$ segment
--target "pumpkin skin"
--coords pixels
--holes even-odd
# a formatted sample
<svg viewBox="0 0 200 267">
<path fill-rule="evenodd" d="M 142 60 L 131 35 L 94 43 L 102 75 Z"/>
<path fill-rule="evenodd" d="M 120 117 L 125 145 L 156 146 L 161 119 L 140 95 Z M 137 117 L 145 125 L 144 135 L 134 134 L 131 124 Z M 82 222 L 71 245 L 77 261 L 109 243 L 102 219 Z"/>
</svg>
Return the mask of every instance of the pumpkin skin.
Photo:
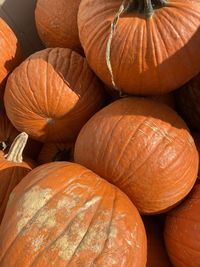
<svg viewBox="0 0 200 267">
<path fill-rule="evenodd" d="M 159 213 L 171 208 L 188 194 L 195 182 L 197 176 L 199 157 L 193 139 L 189 132 L 185 123 L 173 110 L 166 105 L 148 99 L 134 97 L 136 98 L 125 98 L 114 102 L 97 113 L 87 122 L 81 130 L 75 144 L 75 149 L 74 156 L 75 162 L 82 164 L 110 182 L 114 184 L 127 194 L 142 214 L 150 214 Z"/>
<path fill-rule="evenodd" d="M 83 53 L 83 51 L 79 39 L 77 21 L 77 16 L 80 0 L 56 0 L 58 1 L 50 0 L 37 0 L 35 12 L 35 17 L 36 27 L 40 38 L 46 47 L 64 47 L 69 48 L 79 53 Z"/>
<path fill-rule="evenodd" d="M 27 132 L 31 138 L 41 142 L 69 142 L 74 140 L 77 136 L 80 129 L 85 123 L 97 110 L 101 108 L 103 101 L 103 95 L 100 81 L 96 77 L 90 69 L 85 59 L 78 54 L 66 48 L 47 48 L 32 55 L 13 71 L 7 82 L 4 99 L 6 111 L 9 118 L 17 130 Z"/>
<path fill-rule="evenodd" d="M 185 120 L 190 127 L 190 128 L 194 129 L 198 131 L 200 130 L 200 74 L 199 74 L 192 79 L 182 87 L 178 90 L 177 90 L 175 95 L 176 97 L 176 102 L 178 111 Z"/>
<path fill-rule="evenodd" d="M 3 99 L 4 88 L 6 83 L 6 79 L 9 73 L 20 63 L 21 59 L 21 51 L 20 46 L 16 37 L 14 33 L 4 20 L 0 17 L 0 40 L 1 38 L 0 47 L 1 54 L 0 59 L 0 100 Z"/>
<path fill-rule="evenodd" d="M 146 267 L 173 267 L 170 262 L 167 254 L 164 241 L 163 230 L 163 226 L 159 218 L 151 216 L 145 216 L 144 215 L 143 220 L 145 226 L 147 237 L 147 263 Z"/>
<path fill-rule="evenodd" d="M 169 94 L 149 96 L 149 99 L 151 99 L 157 102 L 162 103 L 167 105 L 173 109 L 175 109 L 175 102 L 173 93 L 169 93 Z"/>
<path fill-rule="evenodd" d="M 22 135 L 25 133 L 22 133 L 15 139 L 13 143 L 14 147 L 10 149 L 7 155 L 2 151 L 0 151 L 0 222 L 2 220 L 7 203 L 11 192 L 18 183 L 35 167 L 35 163 L 27 158 L 23 159 L 25 160 L 21 159 L 26 140 L 26 136 Z"/>
<path fill-rule="evenodd" d="M 19 266 L 23 267 L 36 266 L 81 266 L 85 267 L 90 266 L 103 266 L 146 267 L 146 235 L 141 218 L 137 210 L 125 194 L 89 170 L 77 164 L 64 162 L 55 162 L 40 166 L 27 175 L 25 179 L 13 190 L 12 197 L 7 208 L 0 230 L 0 265 L 3 267 Z"/>
<path fill-rule="evenodd" d="M 73 161 L 73 156 L 74 144 L 72 143 L 46 143 L 43 145 L 38 157 L 38 162 L 39 164 L 43 164 L 56 161 Z"/>
<path fill-rule="evenodd" d="M 200 71 L 200 56 L 199 52 L 200 40 L 200 0 L 172 0 L 164 1 L 159 0 L 155 1 L 151 0 L 145 2 L 155 4 L 156 8 L 151 16 L 140 13 L 136 10 L 131 11 L 119 12 L 119 10 L 128 6 L 132 0 L 123 1 L 121 0 L 83 0 L 80 4 L 78 15 L 78 24 L 80 40 L 89 64 L 94 71 L 106 84 L 126 93 L 140 95 L 161 94 L 169 92 L 183 85 Z M 111 38 L 111 23 L 115 20 L 117 24 Z M 157 4 L 166 5 L 165 7 L 157 8 Z M 145 1 L 141 0 L 136 2 L 144 5 Z M 117 14 L 120 16 L 117 22 Z"/>
<path fill-rule="evenodd" d="M 199 156 L 200 156 L 200 133 L 198 132 L 193 132 L 192 135 L 194 139 L 195 143 Z M 198 174 L 198 178 L 200 178 L 200 161 L 199 163 Z"/>
<path fill-rule="evenodd" d="M 199 247 L 200 239 L 200 215 L 199 211 L 200 201 L 200 184 L 196 184 L 188 198 L 179 206 L 168 214 L 166 219 L 164 235 L 165 241 L 169 256 L 174 267 L 181 267 L 185 266 L 190 267 L 198 267 L 200 263 L 200 245 Z"/>
</svg>

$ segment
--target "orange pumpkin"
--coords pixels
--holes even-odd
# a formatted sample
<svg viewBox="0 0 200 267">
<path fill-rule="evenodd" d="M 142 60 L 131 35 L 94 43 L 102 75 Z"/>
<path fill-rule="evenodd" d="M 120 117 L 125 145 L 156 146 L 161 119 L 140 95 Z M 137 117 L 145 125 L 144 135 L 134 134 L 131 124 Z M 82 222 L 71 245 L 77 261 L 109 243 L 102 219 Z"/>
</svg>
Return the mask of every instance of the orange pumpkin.
<svg viewBox="0 0 200 267">
<path fill-rule="evenodd" d="M 120 91 L 132 94 L 143 95 L 167 93 L 181 86 L 200 71 L 200 55 L 199 51 L 200 43 L 200 7 L 199 0 L 167 0 L 142 0 L 138 1 L 128 0 L 82 0 L 80 4 L 78 15 L 78 24 L 80 40 L 89 64 L 94 71 L 107 85 L 111 86 Z"/>
<path fill-rule="evenodd" d="M 31 171 L 34 166 L 34 163 L 27 159 L 23 160 L 22 154 L 27 141 L 28 135 L 25 133 L 20 133 L 15 139 L 12 144 L 8 152 L 8 154 L 6 154 L 2 151 L 0 151 L 0 223 L 1 221 L 4 213 L 8 200 L 10 194 L 14 187 L 23 179 L 26 174 Z"/>
<path fill-rule="evenodd" d="M 200 184 L 196 184 L 188 198 L 178 207 L 169 213 L 166 219 L 164 237 L 165 235 L 165 241 L 169 256 L 174 267 L 180 267 L 184 266 L 191 267 L 195 266 L 196 267 L 200 266 L 200 214 L 199 210 L 200 204 Z"/>
<path fill-rule="evenodd" d="M 77 16 L 80 0 L 37 0 L 35 12 L 35 20 L 38 33 L 42 41 L 46 47 L 64 47 L 69 48 L 80 53 L 83 53 L 79 39 L 77 21 Z"/>
<path fill-rule="evenodd" d="M 197 151 L 193 139 L 190 134 L 184 121 L 168 106 L 148 99 L 147 98 L 125 98 L 114 102 L 97 113 L 84 125 L 76 141 L 74 154 L 75 162 L 82 164 L 110 182 L 116 185 L 129 196 L 141 213 L 150 214 L 159 213 L 171 208 L 188 194 L 195 182 L 197 175 L 199 160 Z"/>
<path fill-rule="evenodd" d="M 167 254 L 164 242 L 163 231 L 163 226 L 159 218 L 151 216 L 146 216 L 142 218 L 145 226 L 147 237 L 147 263 L 146 267 L 172 267 Z"/>
<path fill-rule="evenodd" d="M 40 266 L 97 266 L 130 267 L 146 267 L 146 236 L 143 224 L 140 216 L 137 210 L 125 194 L 89 170 L 77 164 L 64 162 L 56 162 L 43 165 L 35 169 L 30 173 L 26 177 L 13 191 L 0 229 L 0 266 L 4 267 L 21 266 L 19 267 Z"/>
<path fill-rule="evenodd" d="M 200 130 L 200 80 L 200 74 L 196 76 L 182 87 L 178 90 L 177 90 L 175 95 L 176 97 L 177 108 L 182 117 L 183 117 L 189 126 L 194 129 L 198 131 Z"/>
<path fill-rule="evenodd" d="M 73 161 L 73 156 L 74 144 L 72 143 L 46 143 L 43 145 L 38 157 L 38 162 L 39 164 L 43 164 L 56 161 Z"/>
<path fill-rule="evenodd" d="M 1 38 L 0 47 L 1 54 L 0 59 L 0 99 L 4 98 L 3 97 L 4 89 L 6 81 L 6 79 L 9 73 L 19 64 L 21 59 L 21 55 L 20 46 L 16 37 L 14 33 L 4 20 L 0 17 L 0 40 Z"/>
<path fill-rule="evenodd" d="M 192 135 L 194 139 L 196 146 L 199 156 L 200 156 L 200 133 L 198 132 L 193 132 Z M 198 175 L 199 177 L 197 178 L 200 178 L 200 160 L 199 162 Z"/>
<path fill-rule="evenodd" d="M 9 118 L 14 126 L 20 131 L 25 131 L 34 139 L 43 142 L 69 142 L 75 140 L 80 129 L 91 116 L 101 107 L 103 100 L 102 85 L 90 69 L 85 59 L 78 54 L 66 48 L 48 48 L 34 54 L 27 59 L 18 67 L 17 67 L 9 77 L 6 87 L 4 99 L 6 111 Z"/>
</svg>

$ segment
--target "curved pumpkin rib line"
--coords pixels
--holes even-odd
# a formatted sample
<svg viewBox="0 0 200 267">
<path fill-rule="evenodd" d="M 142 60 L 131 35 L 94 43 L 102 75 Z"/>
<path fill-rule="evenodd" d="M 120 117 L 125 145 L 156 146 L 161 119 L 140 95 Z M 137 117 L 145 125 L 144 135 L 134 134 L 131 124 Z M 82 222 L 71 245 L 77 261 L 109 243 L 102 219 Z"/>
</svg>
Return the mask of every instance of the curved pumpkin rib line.
<svg viewBox="0 0 200 267">
<path fill-rule="evenodd" d="M 187 265 L 184 263 L 183 263 L 181 259 L 176 256 L 178 255 L 174 253 L 170 251 L 170 253 L 168 250 L 168 254 L 171 255 L 169 257 L 170 259 L 173 258 L 182 265 L 180 266 L 183 267 L 188 267 L 188 265 Z M 170 262 L 174 263 L 173 262 L 172 259 Z"/>
<path fill-rule="evenodd" d="M 104 245 L 101 251 L 93 261 L 91 265 L 95 265 L 95 263 L 98 259 L 105 249 L 107 243 L 109 239 L 110 230 L 112 225 L 114 213 L 116 204 L 116 198 L 117 192 L 116 194 L 117 189 L 118 188 L 114 187 L 114 196 L 112 206 L 112 213 L 111 211 L 110 221 L 108 227 L 108 232 L 107 230 L 108 234 L 106 240 L 104 241 Z"/>
<path fill-rule="evenodd" d="M 77 211 L 72 218 L 63 230 L 62 233 L 61 233 L 52 241 L 47 245 L 45 247 L 36 257 L 32 263 L 31 262 L 30 267 L 34 267 L 35 263 L 40 256 L 51 247 L 64 235 L 65 235 L 66 232 L 72 224 L 74 219 L 79 215 L 79 212 L 80 210 L 81 212 L 81 208 L 90 200 L 87 199 L 83 204 L 83 205 L 79 207 L 79 209 L 78 213 Z M 99 207 L 101 203 L 101 201 L 100 201 L 97 207 L 97 210 L 96 209 L 94 214 L 95 215 Z M 90 193 L 92 192 L 91 190 Z M 93 220 L 93 217 L 92 218 Z"/>
<path fill-rule="evenodd" d="M 59 194 L 64 190 L 66 189 L 65 187 L 55 192 L 55 193 L 51 198 L 50 200 L 47 201 L 44 206 L 43 206 L 38 210 L 37 211 L 32 217 L 29 221 L 28 220 L 25 226 L 24 224 L 24 226 L 11 242 L 7 249 L 5 253 L 0 260 L 0 264 L 3 261 L 11 247 L 13 247 L 15 242 L 17 239 L 18 235 L 21 235 L 22 231 L 23 233 L 27 227 L 30 223 L 34 222 L 34 220 L 43 208 L 48 205 L 51 201 L 51 200 L 52 199 Z M 37 184 L 39 181 L 45 179 L 43 176 L 41 179 L 34 184 L 32 184 L 28 190 L 25 191 L 28 192 L 30 188 Z M 86 173 L 90 173 L 92 172 L 88 170 L 84 172 L 79 176 L 81 176 Z M 66 185 L 69 186 L 71 182 L 73 185 L 73 181 L 70 181 L 70 183 Z M 49 173 L 48 172 L 47 179 L 49 175 Z M 24 192 L 23 192 L 24 194 L 26 193 Z"/>
<path fill-rule="evenodd" d="M 168 232 L 165 232 L 165 235 L 169 236 L 170 240 L 171 239 L 180 246 L 187 248 L 195 252 L 195 253 L 199 253 L 199 248 L 192 248 L 192 247 L 188 245 L 188 242 L 187 244 L 183 243 L 183 242 L 182 238 L 181 241 L 176 240 L 173 236 L 172 238 L 172 234 L 171 236 Z"/>
<path fill-rule="evenodd" d="M 73 258 L 78 250 L 80 249 L 80 247 L 83 243 L 85 238 L 89 231 L 89 230 L 93 223 L 96 217 L 97 213 L 98 212 L 100 207 L 102 203 L 102 198 L 100 202 L 99 200 L 99 205 L 97 207 L 97 209 L 96 209 L 92 218 L 84 235 L 81 241 L 78 245 L 73 254 L 70 260 L 67 264 L 66 267 L 72 262 Z M 102 194 L 103 196 L 103 193 Z"/>
<path fill-rule="evenodd" d="M 200 220 L 196 219 L 198 220 L 194 219 L 190 218 L 192 217 L 187 217 L 187 218 L 177 215 L 179 216 L 175 216 L 167 215 L 170 217 L 175 218 L 179 220 L 183 220 L 187 221 L 191 222 L 189 221 L 199 224 Z M 191 205 L 192 207 L 192 204 Z"/>
</svg>

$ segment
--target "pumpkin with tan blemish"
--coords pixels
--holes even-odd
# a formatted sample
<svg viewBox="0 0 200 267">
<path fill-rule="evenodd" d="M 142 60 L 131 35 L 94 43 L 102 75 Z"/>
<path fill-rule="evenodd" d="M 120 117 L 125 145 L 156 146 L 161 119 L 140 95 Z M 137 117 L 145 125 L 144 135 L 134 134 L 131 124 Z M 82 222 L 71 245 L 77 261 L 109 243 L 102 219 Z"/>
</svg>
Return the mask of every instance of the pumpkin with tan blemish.
<svg viewBox="0 0 200 267">
<path fill-rule="evenodd" d="M 74 144 L 72 143 L 44 143 L 38 157 L 38 162 L 39 164 L 43 164 L 56 161 L 73 161 L 73 156 Z"/>
<path fill-rule="evenodd" d="M 200 218 L 200 214 L 199 210 L 200 204 L 200 184 L 197 183 L 188 197 L 181 205 L 172 211 L 167 215 L 165 226 L 164 236 L 167 249 L 169 256 L 174 267 L 199 267 L 200 265 Z"/>
<path fill-rule="evenodd" d="M 1 18 L 0 19 L 0 41 L 1 39 L 0 46 L 1 55 L 0 58 L 0 101 L 3 97 L 4 89 L 6 82 L 7 77 L 12 70 L 20 63 L 21 59 L 22 59 L 20 46 L 18 41 L 17 38 L 12 30 L 5 21 Z"/>
<path fill-rule="evenodd" d="M 119 91 L 131 94 L 140 95 L 163 94 L 178 88 L 200 72 L 200 55 L 199 51 L 200 43 L 200 0 L 141 0 L 137 1 L 129 0 L 82 0 L 80 4 L 78 15 L 78 24 L 80 40 L 89 64 L 96 74 L 108 85 Z"/>
<path fill-rule="evenodd" d="M 56 0 L 58 1 L 52 0 L 37 0 L 35 11 L 35 17 L 36 27 L 39 35 L 42 41 L 46 47 L 64 47 L 69 48 L 79 53 L 83 53 L 83 51 L 79 39 L 77 21 L 77 16 L 80 0 Z"/>
<path fill-rule="evenodd" d="M 34 162 L 28 159 L 27 158 L 23 159 L 23 153 L 28 137 L 29 136 L 25 133 L 21 133 L 16 137 L 11 146 L 7 154 L 5 152 L 1 151 L 0 152 L 0 222 L 1 222 L 8 200 L 9 196 L 11 192 L 14 188 L 35 166 Z"/>
<path fill-rule="evenodd" d="M 30 173 L 26 177 L 14 190 L 5 214 L 0 230 L 0 263 L 1 267 L 7 267 L 18 266 L 22 267 L 41 266 L 81 266 L 86 267 L 90 266 L 129 267 L 146 267 L 146 236 L 143 224 L 140 216 L 137 210 L 125 194 L 89 170 L 77 164 L 64 162 L 56 162 L 43 165 L 35 169 Z"/>
<path fill-rule="evenodd" d="M 129 97 L 114 102 L 95 114 L 84 126 L 81 130 L 75 144 L 75 149 L 74 156 L 75 162 L 82 164 L 110 182 L 114 184 L 127 194 L 142 214 L 153 214 L 163 212 L 171 208 L 184 198 L 192 188 L 197 177 L 199 159 L 197 150 L 192 137 L 185 123 L 177 113 L 168 106 L 145 98 L 133 97 Z"/>
<path fill-rule="evenodd" d="M 71 142 L 75 140 L 81 128 L 85 123 L 96 111 L 100 109 L 103 103 L 103 98 L 102 85 L 98 79 L 90 69 L 86 61 L 83 57 L 69 49 L 65 48 L 49 48 L 41 51 L 37 52 L 24 61 L 21 65 L 17 67 L 9 77 L 6 87 L 4 99 L 6 112 L 13 125 L 20 131 L 24 131 L 28 133 L 30 137 L 38 141 L 45 142 Z"/>
</svg>

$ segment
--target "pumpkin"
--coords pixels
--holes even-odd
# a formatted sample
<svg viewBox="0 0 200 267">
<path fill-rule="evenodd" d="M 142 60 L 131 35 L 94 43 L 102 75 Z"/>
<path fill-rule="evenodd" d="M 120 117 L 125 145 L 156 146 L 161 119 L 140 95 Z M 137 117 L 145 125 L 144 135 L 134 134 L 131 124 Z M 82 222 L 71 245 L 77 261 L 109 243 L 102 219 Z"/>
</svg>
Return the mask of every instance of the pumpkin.
<svg viewBox="0 0 200 267">
<path fill-rule="evenodd" d="M 165 241 L 169 256 L 174 267 L 180 267 L 184 266 L 191 267 L 198 267 L 200 263 L 200 234 L 200 215 L 199 211 L 200 203 L 200 184 L 196 184 L 188 198 L 179 206 L 168 214 L 165 225 L 165 229 L 164 233 Z"/>
<path fill-rule="evenodd" d="M 200 55 L 199 51 L 200 41 L 200 9 L 199 0 L 175 0 L 143 0 L 139 1 L 127 0 L 84 0 L 80 3 L 78 15 L 78 24 L 80 40 L 89 64 L 94 71 L 107 85 L 111 86 L 117 90 L 123 92 L 140 95 L 161 94 L 169 92 L 181 86 L 200 71 Z"/>
<path fill-rule="evenodd" d="M 37 29 L 39 36 L 46 47 L 64 47 L 69 48 L 80 53 L 83 53 L 79 39 L 77 21 L 77 16 L 80 0 L 56 0 L 58 1 L 50 0 L 37 0 L 35 12 L 35 20 Z"/>
<path fill-rule="evenodd" d="M 18 133 L 18 132 L 13 126 L 7 117 L 7 116 L 3 108 L 0 107 L 0 143 L 1 149 L 5 150 L 7 146 L 10 146 L 14 140 Z"/>
<path fill-rule="evenodd" d="M 20 63 L 21 59 L 21 55 L 20 46 L 16 37 L 13 31 L 12 30 L 2 18 L 0 18 L 0 40 L 1 38 L 0 47 L 1 54 L 0 59 L 0 101 L 3 97 L 4 89 L 6 83 L 6 79 L 9 73 Z"/>
<path fill-rule="evenodd" d="M 200 155 L 200 133 L 198 132 L 193 132 L 192 135 L 194 139 L 197 150 L 199 155 Z M 200 161 L 199 163 L 198 174 L 198 178 L 200 178 Z"/>
<path fill-rule="evenodd" d="M 145 226 L 147 237 L 147 263 L 146 267 L 172 267 L 167 254 L 164 241 L 163 232 L 163 226 L 160 220 L 160 218 L 151 216 L 146 216 L 142 218 Z"/>
<path fill-rule="evenodd" d="M 38 162 L 39 164 L 43 164 L 56 161 L 73 161 L 73 156 L 74 144 L 72 143 L 44 143 L 38 157 Z"/>
<path fill-rule="evenodd" d="M 28 135 L 25 133 L 21 133 L 16 137 L 11 146 L 7 154 L 6 154 L 2 151 L 0 151 L 0 223 L 1 221 L 4 213 L 8 200 L 10 194 L 14 187 L 23 179 L 26 174 L 31 171 L 34 166 L 33 162 L 27 159 L 23 159 L 22 154 L 28 138 Z"/>
<path fill-rule="evenodd" d="M 55 162 L 42 165 L 30 172 L 14 190 L 9 201 L 0 230 L 0 263 L 1 267 L 5 267 L 18 266 L 22 267 L 37 266 L 82 266 L 145 267 L 146 265 L 146 236 L 143 224 L 140 216 L 137 210 L 125 194 L 118 189 L 101 178 L 91 171 L 77 164 L 64 162 Z"/>
<path fill-rule="evenodd" d="M 149 99 L 151 99 L 157 102 L 159 102 L 165 104 L 174 109 L 175 109 L 175 104 L 174 95 L 171 93 L 168 94 L 160 95 L 149 96 Z"/>
<path fill-rule="evenodd" d="M 199 158 L 193 139 L 188 130 L 187 126 L 177 113 L 166 105 L 147 99 L 139 97 L 131 97 L 115 101 L 94 115 L 84 126 L 81 130 L 75 144 L 75 149 L 74 156 L 75 162 L 82 164 L 110 182 L 114 184 L 127 194 L 142 214 L 151 214 L 160 213 L 171 208 L 185 197 L 189 192 L 193 186 L 197 177 Z"/>
<path fill-rule="evenodd" d="M 194 129 L 199 131 L 200 129 L 200 101 L 200 74 L 199 74 L 192 79 L 182 87 L 178 90 L 177 90 L 175 95 L 176 99 L 177 108 L 182 117 L 183 117 L 189 126 Z"/>
<path fill-rule="evenodd" d="M 86 59 L 69 49 L 65 48 L 47 48 L 32 55 L 16 68 L 9 77 L 6 87 L 4 99 L 6 111 L 9 118 L 17 130 L 27 132 L 31 138 L 41 142 L 70 142 L 75 140 L 80 129 L 91 116 L 100 108 L 103 103 L 102 85 L 88 66 Z"/>
</svg>

